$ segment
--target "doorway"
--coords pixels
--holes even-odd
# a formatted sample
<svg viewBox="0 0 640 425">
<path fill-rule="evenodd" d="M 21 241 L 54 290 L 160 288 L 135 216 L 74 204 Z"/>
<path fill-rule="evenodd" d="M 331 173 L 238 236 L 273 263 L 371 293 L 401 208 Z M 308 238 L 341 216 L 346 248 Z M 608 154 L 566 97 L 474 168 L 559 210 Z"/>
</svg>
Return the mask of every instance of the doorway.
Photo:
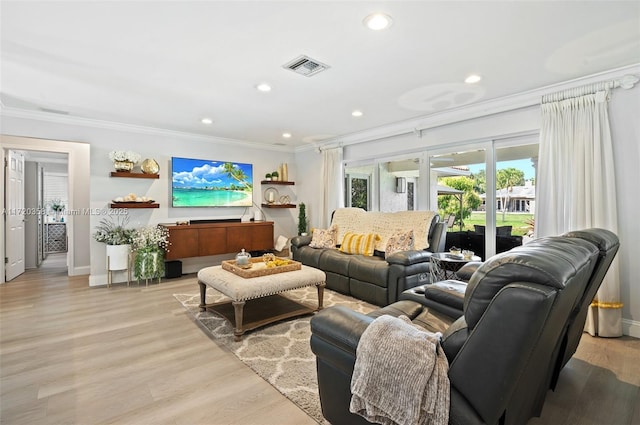
<svg viewBox="0 0 640 425">
<path fill-rule="evenodd" d="M 34 138 L 15 136 L 0 135 L 0 143 L 1 153 L 4 161 L 9 150 L 43 152 L 65 154 L 68 160 L 68 190 L 69 202 L 65 206 L 70 212 L 65 218 L 67 233 L 67 271 L 70 276 L 90 274 L 90 240 L 86 235 L 90 234 L 90 190 L 90 145 L 86 143 Z M 7 240 L 4 226 L 0 226 L 1 233 L 0 238 L 0 257 L 5 257 Z M 0 172 L 0 185 L 6 190 L 5 174 Z M 2 270 L 0 272 L 3 277 L 0 282 L 5 282 L 5 262 L 0 262 Z M 5 197 L 0 197 L 2 207 L 6 209 Z M 81 213 L 74 214 L 77 211 Z"/>
<path fill-rule="evenodd" d="M 27 268 L 49 267 L 53 264 L 56 268 L 60 268 L 62 263 L 65 268 L 67 264 L 68 242 L 68 231 L 67 227 L 69 198 L 68 153 L 37 151 L 25 151 L 25 168 L 29 173 L 26 177 L 25 182 L 36 188 L 36 194 L 25 193 L 25 199 L 30 201 L 35 207 L 36 215 L 29 215 L 25 224 L 37 229 L 36 234 L 31 236 L 27 235 L 25 247 L 25 259 Z"/>
<path fill-rule="evenodd" d="M 22 150 L 11 149 L 6 152 L 11 166 L 7 166 L 6 181 L 6 195 L 5 202 L 9 212 L 13 211 L 17 214 L 7 214 L 8 219 L 5 242 L 7 262 L 4 280 L 9 281 L 21 274 L 26 270 L 52 266 L 60 269 L 62 264 L 67 269 L 68 235 L 65 219 L 66 207 L 69 203 L 68 154 L 55 152 Z M 49 256 L 55 254 L 55 260 L 46 261 Z M 16 226 L 12 221 L 20 222 L 20 226 Z M 19 208 L 15 208 L 18 201 L 20 204 Z"/>
</svg>

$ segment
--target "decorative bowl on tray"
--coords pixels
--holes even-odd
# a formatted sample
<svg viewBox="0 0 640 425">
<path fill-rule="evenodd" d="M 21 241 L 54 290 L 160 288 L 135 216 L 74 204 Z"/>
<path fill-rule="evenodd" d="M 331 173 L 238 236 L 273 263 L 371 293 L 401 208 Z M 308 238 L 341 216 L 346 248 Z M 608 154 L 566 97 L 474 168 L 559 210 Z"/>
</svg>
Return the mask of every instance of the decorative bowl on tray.
<svg viewBox="0 0 640 425">
<path fill-rule="evenodd" d="M 273 263 L 269 262 L 265 263 L 262 257 L 257 258 L 252 258 L 248 261 L 253 265 L 250 269 L 245 269 L 238 266 L 235 260 L 225 260 L 221 262 L 222 269 L 226 270 L 244 278 L 250 278 L 263 276 L 286 272 L 293 271 L 301 269 L 301 263 L 293 260 L 277 259 Z"/>
</svg>

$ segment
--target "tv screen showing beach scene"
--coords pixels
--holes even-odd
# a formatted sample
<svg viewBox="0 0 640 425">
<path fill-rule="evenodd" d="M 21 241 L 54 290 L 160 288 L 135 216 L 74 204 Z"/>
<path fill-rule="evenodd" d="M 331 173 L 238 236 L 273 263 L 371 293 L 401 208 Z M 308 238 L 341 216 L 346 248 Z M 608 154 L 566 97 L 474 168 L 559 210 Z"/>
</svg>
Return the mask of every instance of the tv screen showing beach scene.
<svg viewBox="0 0 640 425">
<path fill-rule="evenodd" d="M 172 207 L 245 207 L 252 206 L 253 181 L 252 164 L 173 157 L 171 162 L 172 174 Z"/>
</svg>

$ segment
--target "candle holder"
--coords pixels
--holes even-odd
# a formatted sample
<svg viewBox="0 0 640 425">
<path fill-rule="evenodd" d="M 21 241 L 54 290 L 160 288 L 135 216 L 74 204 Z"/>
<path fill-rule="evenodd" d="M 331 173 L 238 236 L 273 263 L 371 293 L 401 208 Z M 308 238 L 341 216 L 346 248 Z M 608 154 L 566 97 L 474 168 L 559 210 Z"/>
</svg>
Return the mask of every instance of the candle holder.
<svg viewBox="0 0 640 425">
<path fill-rule="evenodd" d="M 264 195 L 265 202 L 268 204 L 273 204 L 280 198 L 279 193 L 276 188 L 270 187 L 265 190 Z"/>
</svg>

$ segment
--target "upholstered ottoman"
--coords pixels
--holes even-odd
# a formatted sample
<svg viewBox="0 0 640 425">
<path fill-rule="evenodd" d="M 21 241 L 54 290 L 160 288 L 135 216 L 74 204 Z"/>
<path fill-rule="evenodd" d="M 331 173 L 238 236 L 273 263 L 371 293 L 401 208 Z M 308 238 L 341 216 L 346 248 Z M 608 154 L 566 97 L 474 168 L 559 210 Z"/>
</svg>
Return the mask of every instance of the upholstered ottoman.
<svg viewBox="0 0 640 425">
<path fill-rule="evenodd" d="M 326 276 L 323 271 L 303 265 L 300 270 L 291 271 L 252 278 L 244 278 L 224 269 L 220 266 L 214 266 L 201 269 L 198 273 L 198 281 L 200 288 L 201 301 L 199 306 L 201 311 L 209 310 L 227 319 L 234 327 L 234 334 L 237 341 L 247 331 L 273 322 L 308 313 L 322 309 L 324 288 Z M 318 295 L 318 308 L 314 309 L 279 295 L 283 292 L 309 286 L 316 286 Z M 206 287 L 211 287 L 232 300 L 211 304 L 206 304 Z M 247 313 L 245 318 L 244 305 L 251 306 Z"/>
</svg>

